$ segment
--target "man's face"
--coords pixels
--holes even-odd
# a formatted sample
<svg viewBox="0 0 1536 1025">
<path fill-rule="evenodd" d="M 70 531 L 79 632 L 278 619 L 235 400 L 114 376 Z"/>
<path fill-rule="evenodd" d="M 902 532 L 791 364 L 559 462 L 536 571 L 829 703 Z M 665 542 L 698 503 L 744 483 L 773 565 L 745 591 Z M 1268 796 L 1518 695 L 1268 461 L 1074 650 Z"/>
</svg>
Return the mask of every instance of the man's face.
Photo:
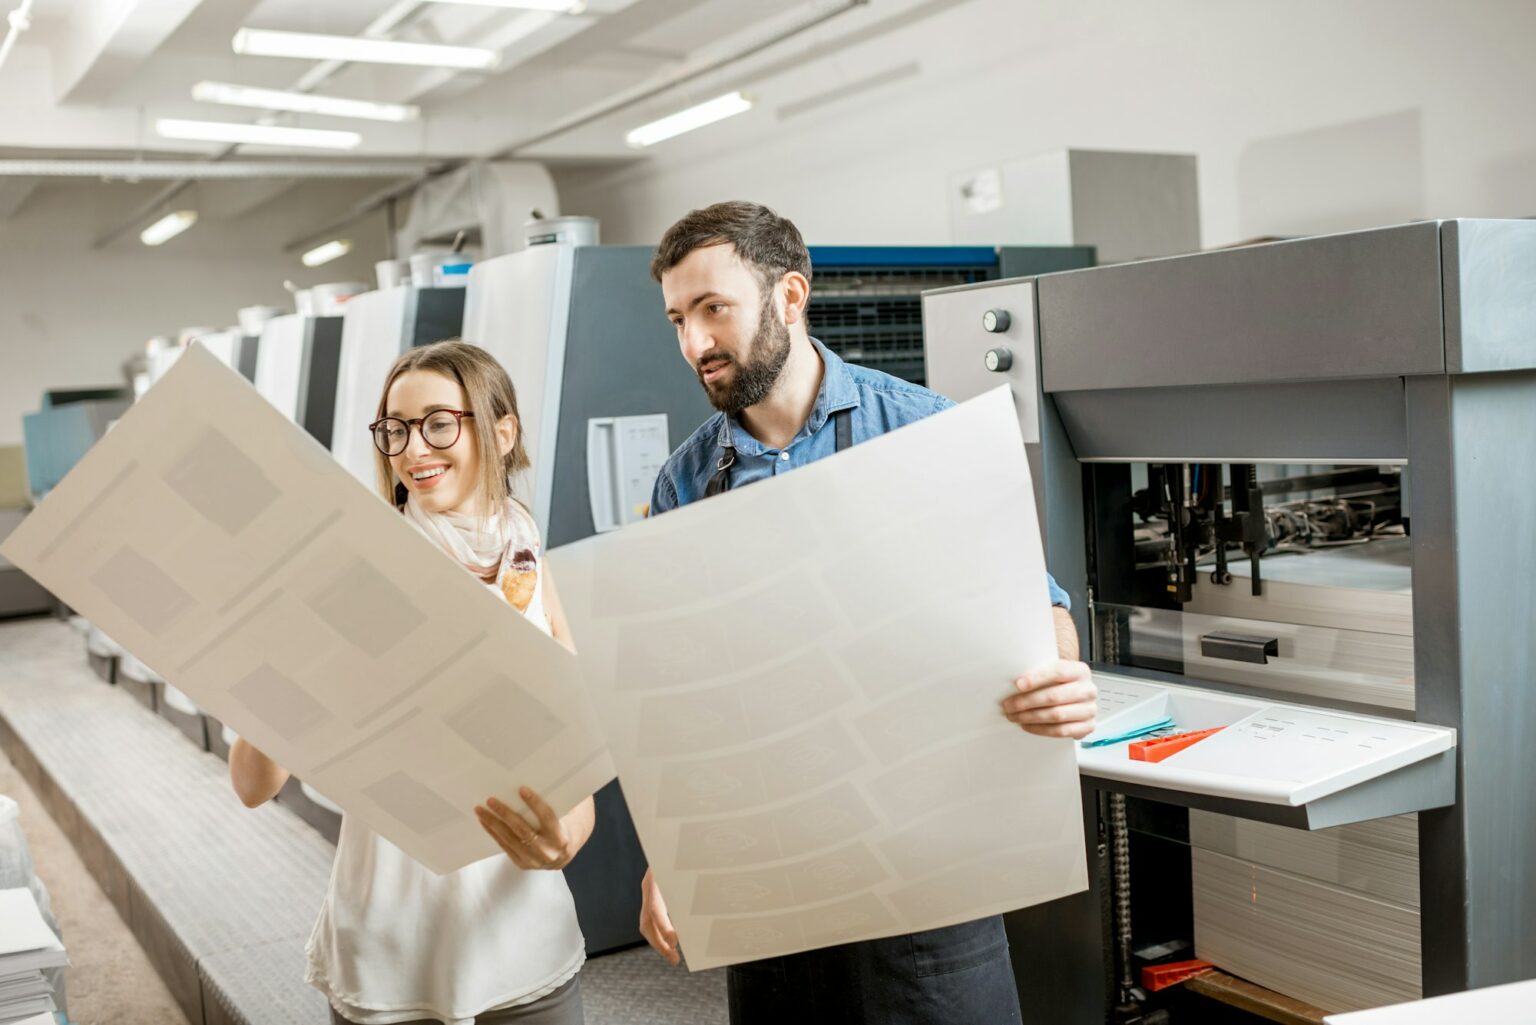
<svg viewBox="0 0 1536 1025">
<path fill-rule="evenodd" d="M 790 351 L 790 333 L 779 312 L 774 288 L 763 288 L 756 273 L 740 260 L 733 245 L 725 244 L 696 249 L 662 276 L 662 288 L 669 318 L 677 328 L 680 351 L 695 370 L 713 406 L 733 415 L 766 399 L 781 376 Z"/>
</svg>

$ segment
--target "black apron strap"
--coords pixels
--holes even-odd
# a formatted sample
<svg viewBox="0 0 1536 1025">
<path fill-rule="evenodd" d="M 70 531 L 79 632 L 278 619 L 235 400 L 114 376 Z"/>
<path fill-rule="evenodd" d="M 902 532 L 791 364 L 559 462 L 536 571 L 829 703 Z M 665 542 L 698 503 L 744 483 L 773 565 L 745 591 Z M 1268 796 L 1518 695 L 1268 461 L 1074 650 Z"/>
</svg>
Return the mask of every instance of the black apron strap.
<svg viewBox="0 0 1536 1025">
<path fill-rule="evenodd" d="M 735 450 L 733 446 L 722 446 L 719 450 L 721 454 L 717 462 L 716 470 L 707 483 L 704 498 L 712 497 L 731 488 L 730 469 L 735 460 Z"/>
<path fill-rule="evenodd" d="M 734 446 L 722 445 L 715 472 L 707 482 L 704 497 L 712 497 L 731 488 L 731 477 L 730 470 L 736 459 Z M 844 409 L 833 413 L 835 436 L 835 451 L 840 452 L 852 446 L 852 409 Z"/>
</svg>

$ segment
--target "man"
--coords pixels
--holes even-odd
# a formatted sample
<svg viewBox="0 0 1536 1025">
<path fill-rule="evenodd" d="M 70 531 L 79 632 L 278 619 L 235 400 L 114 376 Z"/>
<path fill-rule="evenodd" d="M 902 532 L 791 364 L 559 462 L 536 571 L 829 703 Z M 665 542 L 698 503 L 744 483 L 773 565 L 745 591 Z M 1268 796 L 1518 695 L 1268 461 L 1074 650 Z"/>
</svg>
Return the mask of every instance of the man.
<svg viewBox="0 0 1536 1025">
<path fill-rule="evenodd" d="M 943 396 L 876 371 L 848 365 L 809 334 L 806 316 L 811 274 L 808 252 L 795 225 L 760 205 L 730 201 L 692 212 L 667 231 L 652 263 L 683 353 L 718 411 L 672 454 L 658 475 L 651 514 L 777 475 L 951 406 Z M 758 961 L 727 969 L 732 1025 L 808 1021 L 978 1025 L 1021 1020 L 1002 919 L 996 916 L 957 926 Z M 1028 732 L 1049 737 L 1080 739 L 1093 729 L 1096 693 L 1087 667 L 1077 659 L 1077 643 L 1065 593 L 1048 577 L 1061 660 L 1035 669 L 1014 681 L 1018 692 L 1002 702 L 1002 714 Z M 643 885 L 642 934 L 673 965 L 679 961 L 677 938 L 652 875 L 647 871 Z"/>
</svg>

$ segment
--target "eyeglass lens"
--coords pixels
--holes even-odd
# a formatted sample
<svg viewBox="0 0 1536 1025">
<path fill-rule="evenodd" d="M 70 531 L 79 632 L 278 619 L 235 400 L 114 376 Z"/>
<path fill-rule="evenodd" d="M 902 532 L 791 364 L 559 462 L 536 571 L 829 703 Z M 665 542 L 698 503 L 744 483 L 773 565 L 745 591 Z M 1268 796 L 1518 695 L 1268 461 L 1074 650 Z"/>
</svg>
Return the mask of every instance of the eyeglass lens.
<svg viewBox="0 0 1536 1025">
<path fill-rule="evenodd" d="M 449 412 L 439 411 L 428 415 L 421 423 L 421 435 L 428 446 L 438 449 L 450 448 L 457 440 L 460 432 L 460 419 Z M 408 445 L 410 429 L 404 420 L 389 418 L 380 422 L 374 429 L 374 439 L 377 446 L 386 456 L 400 455 Z"/>
</svg>

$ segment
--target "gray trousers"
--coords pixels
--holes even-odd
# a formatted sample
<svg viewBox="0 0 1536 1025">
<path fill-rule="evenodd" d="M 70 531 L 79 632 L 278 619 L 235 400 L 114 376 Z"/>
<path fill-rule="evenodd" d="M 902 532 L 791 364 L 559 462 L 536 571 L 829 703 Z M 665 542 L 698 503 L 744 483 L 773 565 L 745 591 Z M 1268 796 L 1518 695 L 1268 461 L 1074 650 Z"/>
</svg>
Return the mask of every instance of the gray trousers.
<svg viewBox="0 0 1536 1025">
<path fill-rule="evenodd" d="M 584 1015 L 578 974 L 555 991 L 534 1002 L 505 1009 L 483 1013 L 474 1019 L 476 1025 L 503 1025 L 508 1022 L 517 1025 L 584 1025 Z M 331 1025 L 354 1025 L 331 1008 Z M 417 1019 L 399 1025 L 439 1025 L 436 1019 Z"/>
</svg>

